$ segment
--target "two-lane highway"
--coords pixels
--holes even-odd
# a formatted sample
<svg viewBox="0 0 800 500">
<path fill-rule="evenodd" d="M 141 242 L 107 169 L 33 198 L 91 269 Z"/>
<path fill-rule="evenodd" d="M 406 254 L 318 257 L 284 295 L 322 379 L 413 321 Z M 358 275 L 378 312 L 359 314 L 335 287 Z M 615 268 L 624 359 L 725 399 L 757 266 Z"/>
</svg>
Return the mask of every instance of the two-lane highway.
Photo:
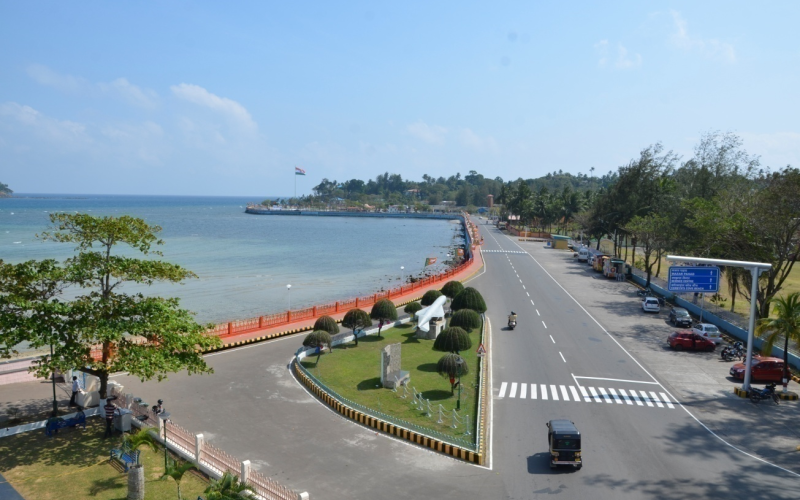
<svg viewBox="0 0 800 500">
<path fill-rule="evenodd" d="M 501 232 L 483 225 L 487 272 L 471 283 L 482 291 L 489 308 L 488 316 L 493 328 L 493 469 L 501 475 L 509 498 L 533 498 L 561 494 L 567 498 L 776 498 L 797 498 L 798 477 L 749 457 L 714 437 L 660 384 L 656 376 L 626 351 L 613 335 L 614 325 L 602 325 L 547 273 L 532 256 Z M 584 468 L 578 472 L 568 469 L 553 471 L 549 468 L 545 422 L 554 418 L 572 419 L 583 434 Z M 512 310 L 518 315 L 518 327 L 512 331 L 506 327 L 507 316 Z"/>
</svg>

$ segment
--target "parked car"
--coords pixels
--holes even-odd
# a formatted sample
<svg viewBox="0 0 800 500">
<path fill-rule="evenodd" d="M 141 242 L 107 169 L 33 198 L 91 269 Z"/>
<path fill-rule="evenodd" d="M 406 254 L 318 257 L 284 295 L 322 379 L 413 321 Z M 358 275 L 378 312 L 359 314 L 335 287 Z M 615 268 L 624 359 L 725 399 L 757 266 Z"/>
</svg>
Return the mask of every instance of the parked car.
<svg viewBox="0 0 800 500">
<path fill-rule="evenodd" d="M 669 320 L 673 325 L 678 326 L 691 327 L 692 323 L 692 319 L 689 313 L 686 309 L 678 307 L 672 307 L 669 313 Z"/>
<path fill-rule="evenodd" d="M 642 308 L 644 312 L 656 312 L 656 313 L 660 312 L 660 305 L 657 297 L 644 297 L 642 300 Z"/>
<path fill-rule="evenodd" d="M 715 325 L 706 323 L 699 323 L 692 328 L 692 331 L 711 340 L 713 340 L 716 344 L 720 344 L 722 341 L 720 330 Z"/>
<path fill-rule="evenodd" d="M 784 370 L 784 364 L 782 359 L 773 357 L 754 357 L 752 358 L 751 375 L 751 380 L 782 382 L 782 378 Z M 744 380 L 745 363 L 736 363 L 730 369 L 730 375 L 737 379 Z"/>
<path fill-rule="evenodd" d="M 695 333 L 690 330 L 682 330 L 684 331 L 673 332 L 668 338 L 668 343 L 670 347 L 677 351 L 684 350 L 697 350 L 714 351 L 717 345 L 712 341 Z"/>
</svg>

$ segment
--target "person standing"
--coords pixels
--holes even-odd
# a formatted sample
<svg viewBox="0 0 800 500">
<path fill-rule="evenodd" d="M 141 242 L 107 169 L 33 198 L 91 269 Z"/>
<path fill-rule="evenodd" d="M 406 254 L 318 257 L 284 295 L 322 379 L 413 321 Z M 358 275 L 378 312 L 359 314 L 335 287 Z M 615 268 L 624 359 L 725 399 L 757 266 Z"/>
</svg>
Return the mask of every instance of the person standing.
<svg viewBox="0 0 800 500">
<path fill-rule="evenodd" d="M 73 376 L 72 381 L 72 395 L 68 406 L 77 406 L 76 399 L 77 394 L 82 390 L 81 386 L 77 376 Z"/>
<path fill-rule="evenodd" d="M 114 415 L 116 408 L 112 403 L 110 398 L 108 398 L 104 406 L 104 412 L 106 424 L 105 432 L 103 438 L 113 437 L 113 421 Z"/>
</svg>

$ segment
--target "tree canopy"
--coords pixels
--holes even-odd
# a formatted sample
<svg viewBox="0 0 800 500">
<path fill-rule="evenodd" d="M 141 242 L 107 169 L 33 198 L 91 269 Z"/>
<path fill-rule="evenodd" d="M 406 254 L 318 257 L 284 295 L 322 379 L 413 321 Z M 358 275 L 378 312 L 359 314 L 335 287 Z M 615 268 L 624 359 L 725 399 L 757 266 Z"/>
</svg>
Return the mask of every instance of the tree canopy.
<svg viewBox="0 0 800 500">
<path fill-rule="evenodd" d="M 316 320 L 312 330 L 323 330 L 328 332 L 329 334 L 334 335 L 339 333 L 339 327 L 335 320 L 331 316 L 323 315 Z"/>
<path fill-rule="evenodd" d="M 463 291 L 464 287 L 461 282 L 456 280 L 452 280 L 447 282 L 441 289 L 441 293 L 448 297 L 451 300 L 462 291 Z"/>
<path fill-rule="evenodd" d="M 455 312 L 449 320 L 449 326 L 454 327 L 459 327 L 469 332 L 481 326 L 481 320 L 480 316 L 476 311 L 469 309 L 462 309 Z"/>
<path fill-rule="evenodd" d="M 426 307 L 432 305 L 435 301 L 437 299 L 443 295 L 441 291 L 435 290 L 428 290 L 423 296 L 420 301 L 421 305 Z"/>
<path fill-rule="evenodd" d="M 358 345 L 358 330 L 366 328 L 372 325 L 372 320 L 370 316 L 367 312 L 357 308 L 348 311 L 343 318 L 342 322 L 342 326 L 352 329 L 356 346 Z"/>
<path fill-rule="evenodd" d="M 396 308 L 393 302 L 388 299 L 381 299 L 373 305 L 370 313 L 370 317 L 375 320 L 379 321 L 379 338 L 381 335 L 381 331 L 384 324 L 390 321 L 396 321 L 398 316 Z"/>
<path fill-rule="evenodd" d="M 6 357 L 20 341 L 28 341 L 33 346 L 53 345 L 54 357 L 44 356 L 34 371 L 41 376 L 48 376 L 55 369 L 64 370 L 78 367 L 100 378 L 100 395 L 105 398 L 109 373 L 125 371 L 144 380 L 165 378 L 168 373 L 185 370 L 190 374 L 214 372 L 203 360 L 201 351 L 221 345 L 219 337 L 206 335 L 210 325 L 199 325 L 191 312 L 180 308 L 178 299 L 122 293 L 120 289 L 124 283 L 151 284 L 157 282 L 179 283 L 196 275 L 179 266 L 158 260 L 132 257 L 129 252 L 117 254 L 118 244 L 143 254 L 162 255 L 150 246 L 163 244 L 155 235 L 162 229 L 132 217 L 95 217 L 84 214 L 51 214 L 52 229 L 39 237 L 76 245 L 77 254 L 60 265 L 54 261 L 29 262 L 13 265 L 0 265 L 0 328 L 2 332 L 0 352 Z M 76 297 L 66 301 L 62 292 L 70 285 L 79 290 Z M 99 359 L 92 355 L 93 347 L 100 350 Z M 32 320 L 35 316 L 41 320 L 38 326 Z"/>
<path fill-rule="evenodd" d="M 436 338 L 434 342 L 434 349 L 447 352 L 461 352 L 459 351 L 470 349 L 472 345 L 468 332 L 459 327 L 450 327 L 443 330 Z"/>
<path fill-rule="evenodd" d="M 487 309 L 485 302 L 481 294 L 474 287 L 467 287 L 452 300 L 451 308 L 454 312 L 463 309 L 470 309 L 479 313 L 484 313 Z"/>
</svg>

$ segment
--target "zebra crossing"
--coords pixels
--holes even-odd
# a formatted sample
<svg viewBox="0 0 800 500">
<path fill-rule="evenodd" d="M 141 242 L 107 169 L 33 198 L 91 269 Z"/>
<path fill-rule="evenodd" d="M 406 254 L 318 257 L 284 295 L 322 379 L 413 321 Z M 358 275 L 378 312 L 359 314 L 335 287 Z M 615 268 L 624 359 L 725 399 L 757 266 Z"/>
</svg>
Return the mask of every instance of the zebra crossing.
<svg viewBox="0 0 800 500">
<path fill-rule="evenodd" d="M 491 250 L 484 250 L 486 249 L 482 250 L 482 253 L 491 253 L 522 254 L 526 254 L 528 253 L 524 251 L 506 250 L 495 250 L 497 249 Z"/>
<path fill-rule="evenodd" d="M 497 399 L 524 399 L 550 401 L 591 402 L 668 409 L 676 408 L 669 396 L 662 392 L 628 389 L 601 388 L 568 385 L 542 384 L 507 382 L 501 382 Z"/>
</svg>

